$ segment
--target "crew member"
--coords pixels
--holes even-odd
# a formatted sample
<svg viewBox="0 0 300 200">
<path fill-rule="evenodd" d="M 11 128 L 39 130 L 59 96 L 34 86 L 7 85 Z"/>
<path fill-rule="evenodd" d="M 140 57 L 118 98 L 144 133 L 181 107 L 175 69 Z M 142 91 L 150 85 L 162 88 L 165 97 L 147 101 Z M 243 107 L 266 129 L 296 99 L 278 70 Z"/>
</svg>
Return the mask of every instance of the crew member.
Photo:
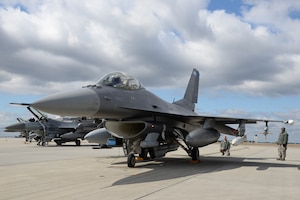
<svg viewBox="0 0 300 200">
<path fill-rule="evenodd" d="M 224 140 L 222 141 L 221 142 L 220 147 L 220 151 L 222 154 L 223 156 L 226 152 L 226 156 L 230 156 L 230 142 L 228 141 L 226 136 L 224 136 Z"/>
<path fill-rule="evenodd" d="M 278 156 L 277 160 L 281 160 L 283 161 L 285 160 L 287 147 L 288 141 L 288 133 L 286 132 L 284 127 L 281 128 L 281 134 L 280 132 L 279 137 L 277 143 L 279 146 L 278 145 L 278 150 L 279 158 Z"/>
</svg>

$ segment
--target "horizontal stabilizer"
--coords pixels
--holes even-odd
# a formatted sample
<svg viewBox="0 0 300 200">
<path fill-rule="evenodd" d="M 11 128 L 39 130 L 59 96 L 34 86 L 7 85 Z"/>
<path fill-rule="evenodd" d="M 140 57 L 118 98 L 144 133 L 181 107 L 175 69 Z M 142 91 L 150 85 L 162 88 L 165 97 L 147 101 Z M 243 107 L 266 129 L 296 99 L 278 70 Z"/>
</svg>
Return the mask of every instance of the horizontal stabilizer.
<svg viewBox="0 0 300 200">
<path fill-rule="evenodd" d="M 25 106 L 30 106 L 30 104 L 28 103 L 9 103 L 12 105 Z"/>
</svg>

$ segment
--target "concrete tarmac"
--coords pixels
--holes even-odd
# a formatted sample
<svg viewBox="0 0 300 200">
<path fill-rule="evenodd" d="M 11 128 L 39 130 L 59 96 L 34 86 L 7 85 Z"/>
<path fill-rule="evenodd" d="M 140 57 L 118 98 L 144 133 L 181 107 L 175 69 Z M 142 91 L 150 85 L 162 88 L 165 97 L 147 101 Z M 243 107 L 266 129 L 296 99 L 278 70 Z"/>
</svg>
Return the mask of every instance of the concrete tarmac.
<svg viewBox="0 0 300 200">
<path fill-rule="evenodd" d="M 239 146 L 232 147 L 230 157 L 222 156 L 219 152 L 219 143 L 213 144 L 199 149 L 201 162 L 197 164 L 190 164 L 190 159 L 183 150 L 171 152 L 165 157 L 154 161 L 137 163 L 135 168 L 128 168 L 121 148 L 103 149 L 93 149 L 91 145 L 83 141 L 81 146 L 76 146 L 69 142 L 63 146 L 56 146 L 54 142 L 45 147 L 37 146 L 36 143 L 24 144 L 24 138 L 0 138 L 0 199 L 20 199 L 24 200 L 47 199 L 130 199 L 202 199 L 206 200 L 213 199 L 228 199 L 232 200 L 249 199 L 259 199 L 269 200 L 290 199 L 300 199 L 300 145 L 288 145 L 286 161 L 277 161 L 277 146 L 270 144 L 252 144 L 246 143 Z"/>
</svg>

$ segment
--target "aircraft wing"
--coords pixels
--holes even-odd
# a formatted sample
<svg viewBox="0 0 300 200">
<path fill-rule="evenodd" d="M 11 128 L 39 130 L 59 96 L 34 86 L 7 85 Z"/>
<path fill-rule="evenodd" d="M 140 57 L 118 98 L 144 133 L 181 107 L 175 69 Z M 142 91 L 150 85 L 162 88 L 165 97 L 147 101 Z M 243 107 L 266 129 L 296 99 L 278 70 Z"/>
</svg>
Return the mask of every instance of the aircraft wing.
<svg viewBox="0 0 300 200">
<path fill-rule="evenodd" d="M 286 121 L 270 119 L 255 119 L 251 118 L 231 117 L 218 116 L 200 115 L 193 113 L 191 116 L 191 113 L 187 113 L 179 114 L 172 112 L 156 112 L 136 109 L 127 107 L 126 109 L 128 109 L 145 112 L 144 113 L 144 114 L 149 116 L 151 114 L 152 116 L 159 117 L 169 120 L 170 119 L 183 123 L 185 123 L 197 126 L 205 126 L 206 122 L 210 121 L 210 123 L 214 123 L 213 128 L 217 129 L 220 133 L 226 134 L 234 136 L 243 136 L 245 133 L 245 125 L 248 124 L 255 124 L 258 122 L 266 122 L 266 124 L 269 122 L 275 122 L 292 124 L 293 120 Z M 226 125 L 234 125 L 232 124 L 236 124 L 238 125 L 236 129 Z M 130 121 L 133 120 L 137 120 L 140 118 L 136 118 L 134 119 L 126 119 Z"/>
<path fill-rule="evenodd" d="M 135 108 L 123 107 L 121 108 L 139 111 L 150 114 L 151 113 L 155 116 L 163 116 L 173 118 L 183 122 L 192 123 L 203 123 L 208 119 L 212 119 L 217 122 L 219 122 L 225 124 L 238 124 L 241 122 L 243 122 L 247 124 L 254 124 L 258 122 L 276 122 L 289 123 L 289 124 L 293 123 L 292 120 L 287 121 L 268 119 L 257 119 L 249 118 L 233 117 L 219 116 L 199 115 L 195 113 L 196 114 L 192 116 L 190 112 L 185 114 L 184 113 L 178 114 L 178 112 L 174 112 L 170 111 L 166 112 L 158 112 L 160 111 L 153 112 L 153 110 L 148 110 L 150 111 L 137 109 Z"/>
<path fill-rule="evenodd" d="M 187 118 L 193 122 L 199 122 L 199 123 L 203 122 L 207 119 L 213 119 L 217 122 L 223 123 L 226 124 L 238 124 L 241 122 L 243 122 L 247 124 L 254 124 L 258 122 L 280 122 L 287 123 L 287 121 L 278 120 L 266 119 L 260 119 L 242 118 L 231 117 L 213 116 L 205 116 L 200 115 L 195 117 L 193 116 Z"/>
</svg>

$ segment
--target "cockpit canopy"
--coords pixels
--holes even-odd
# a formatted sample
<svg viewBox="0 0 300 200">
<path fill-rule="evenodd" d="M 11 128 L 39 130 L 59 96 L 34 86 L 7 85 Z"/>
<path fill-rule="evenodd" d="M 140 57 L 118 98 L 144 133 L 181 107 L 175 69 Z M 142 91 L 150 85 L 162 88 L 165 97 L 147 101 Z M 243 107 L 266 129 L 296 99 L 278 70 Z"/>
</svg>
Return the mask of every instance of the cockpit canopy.
<svg viewBox="0 0 300 200">
<path fill-rule="evenodd" d="M 144 88 L 143 87 L 139 81 L 135 78 L 124 73 L 120 72 L 116 72 L 108 74 L 99 80 L 96 85 L 101 86 L 111 86 L 117 88 L 125 89 L 130 90 L 136 90 L 142 88 Z"/>
</svg>

